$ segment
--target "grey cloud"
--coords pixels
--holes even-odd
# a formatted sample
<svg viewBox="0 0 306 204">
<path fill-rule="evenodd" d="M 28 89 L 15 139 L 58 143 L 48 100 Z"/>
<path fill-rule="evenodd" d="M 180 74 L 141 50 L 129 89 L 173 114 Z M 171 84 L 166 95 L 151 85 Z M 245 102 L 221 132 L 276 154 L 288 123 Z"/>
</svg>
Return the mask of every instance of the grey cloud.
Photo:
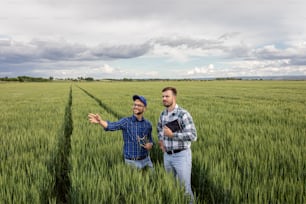
<svg viewBox="0 0 306 204">
<path fill-rule="evenodd" d="M 80 53 L 85 51 L 87 49 L 83 46 L 77 45 L 73 45 L 68 43 L 62 42 L 58 42 L 42 41 L 34 40 L 28 43 L 15 42 L 11 41 L 10 43 L 0 45 L 0 51 L 1 55 L 0 60 L 1 63 L 23 63 L 31 61 L 57 60 L 69 60 L 74 58 Z"/>
<path fill-rule="evenodd" d="M 200 49 L 204 51 L 208 51 L 210 56 L 218 55 L 220 57 L 229 59 L 232 58 L 252 58 L 252 47 L 247 45 L 242 42 L 233 42 L 235 37 L 239 35 L 239 33 L 226 33 L 215 39 L 202 39 L 204 38 L 199 39 L 182 37 L 166 38 L 160 38 L 151 41 L 155 44 L 164 45 L 162 46 L 178 47 L 183 46 L 187 48 L 194 49 Z"/>
<path fill-rule="evenodd" d="M 89 47 L 84 45 L 76 44 L 72 44 L 67 42 L 57 41 L 49 41 L 33 40 L 28 43 L 12 42 L 0 43 L 0 63 L 21 63 L 30 62 L 57 61 L 66 60 L 71 61 L 82 61 L 86 60 L 90 61 L 95 60 L 107 60 L 125 58 L 131 58 L 138 57 L 147 53 L 150 49 L 150 45 L 145 43 L 146 44 L 134 45 L 120 45 L 108 46 L 100 45 L 96 47 Z"/>
<path fill-rule="evenodd" d="M 288 64 L 293 65 L 306 65 L 306 48 L 290 47 L 291 48 L 282 49 L 278 49 L 273 46 L 269 46 L 267 47 L 266 47 L 254 50 L 253 56 L 258 60 L 288 60 Z"/>
<path fill-rule="evenodd" d="M 159 38 L 155 40 L 152 40 L 153 43 L 158 44 L 165 46 L 176 47 L 182 46 L 186 46 L 188 48 L 196 48 L 209 49 L 222 48 L 223 46 L 223 42 L 219 40 L 215 40 L 199 39 L 195 39 L 183 37 L 174 37 L 172 38 Z"/>
<path fill-rule="evenodd" d="M 253 53 L 255 57 L 256 56 L 259 59 L 271 60 L 272 59 L 280 59 L 287 58 L 289 57 L 287 53 L 283 51 L 277 49 L 273 46 L 265 46 L 267 47 L 255 49 Z"/>
<path fill-rule="evenodd" d="M 32 61 L 42 61 L 71 60 L 82 61 L 122 59 L 133 58 L 144 55 L 149 52 L 155 44 L 163 46 L 176 47 L 184 46 L 185 48 L 195 49 L 199 48 L 205 50 L 217 49 L 225 51 L 230 51 L 230 49 L 225 46 L 223 41 L 219 39 L 196 39 L 184 37 L 172 37 L 170 38 L 162 38 L 152 39 L 140 44 L 129 44 L 107 45 L 101 44 L 94 47 L 89 47 L 85 45 L 74 43 L 70 43 L 66 41 L 48 41 L 35 39 L 27 43 L 25 43 L 10 41 L 0 43 L 0 54 L 1 52 L 0 61 L 2 63 L 20 63 Z"/>
<path fill-rule="evenodd" d="M 228 40 L 233 38 L 234 37 L 238 36 L 240 33 L 238 32 L 233 32 L 231 33 L 226 33 L 220 36 L 218 39 L 223 40 Z"/>
<path fill-rule="evenodd" d="M 24 61 L 28 61 L 34 58 L 33 54 L 33 50 L 32 48 L 21 43 L 12 43 L 12 41 L 8 40 L 7 39 L 6 43 L 1 43 L 0 46 L 0 62 L 1 64 L 6 63 L 19 63 Z"/>
<path fill-rule="evenodd" d="M 293 65 L 302 66 L 306 66 L 306 56 L 303 58 L 294 58 L 290 60 L 290 64 Z"/>
<path fill-rule="evenodd" d="M 254 49 L 254 48 L 241 42 L 237 44 L 227 45 L 226 42 L 231 40 L 240 33 L 227 33 L 216 39 L 196 39 L 180 37 L 166 38 L 160 38 L 152 41 L 155 43 L 166 46 L 175 47 L 184 46 L 188 48 L 200 48 L 204 50 L 208 50 L 215 49 L 221 51 L 225 55 L 222 57 L 229 59 L 244 59 L 245 61 L 254 60 L 279 60 L 280 66 L 298 65 L 296 66 L 306 65 L 306 48 L 297 47 L 288 45 L 284 48 L 277 48 L 273 45 L 263 47 Z"/>
<path fill-rule="evenodd" d="M 92 56 L 101 57 L 107 59 L 127 58 L 132 58 L 141 56 L 147 53 L 151 48 L 151 47 L 149 44 L 145 43 L 144 44 L 136 45 L 123 45 L 107 46 L 101 45 L 93 49 L 91 53 L 94 55 Z"/>
<path fill-rule="evenodd" d="M 42 59 L 53 60 L 70 60 L 80 58 L 78 57 L 88 49 L 86 46 L 78 44 L 71 44 L 64 41 L 64 42 L 59 41 L 57 42 L 43 41 L 35 40 L 31 42 L 29 46 L 32 46 L 36 48 L 37 52 L 37 57 Z"/>
</svg>

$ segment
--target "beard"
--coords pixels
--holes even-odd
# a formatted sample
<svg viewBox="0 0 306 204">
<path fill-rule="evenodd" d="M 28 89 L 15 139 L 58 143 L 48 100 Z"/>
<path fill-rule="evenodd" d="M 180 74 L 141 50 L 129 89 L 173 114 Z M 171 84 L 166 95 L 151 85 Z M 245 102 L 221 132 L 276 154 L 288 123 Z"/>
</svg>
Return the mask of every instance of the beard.
<svg viewBox="0 0 306 204">
<path fill-rule="evenodd" d="M 163 102 L 163 105 L 167 108 L 173 105 L 173 102 L 169 103 Z"/>
<path fill-rule="evenodd" d="M 141 111 L 135 113 L 136 115 L 140 115 L 144 113 Z"/>
<path fill-rule="evenodd" d="M 145 112 L 143 111 L 139 111 L 136 109 L 133 110 L 134 114 L 139 115 L 143 114 Z"/>
</svg>

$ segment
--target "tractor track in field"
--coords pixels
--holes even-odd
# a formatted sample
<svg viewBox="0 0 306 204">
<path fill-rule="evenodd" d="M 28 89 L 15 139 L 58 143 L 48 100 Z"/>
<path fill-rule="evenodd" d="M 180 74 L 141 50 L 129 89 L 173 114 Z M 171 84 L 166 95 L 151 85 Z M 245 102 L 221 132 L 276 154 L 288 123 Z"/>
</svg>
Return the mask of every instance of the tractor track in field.
<svg viewBox="0 0 306 204">
<path fill-rule="evenodd" d="M 118 119 L 123 118 L 124 116 L 120 114 L 113 110 L 99 99 L 97 98 L 86 90 L 80 87 L 77 87 L 80 89 L 86 94 L 97 102 L 99 105 L 101 107 L 109 113 L 111 114 Z"/>
<path fill-rule="evenodd" d="M 59 134 L 58 139 L 58 145 L 56 158 L 54 163 L 55 165 L 54 169 L 55 171 L 55 183 L 53 193 L 56 198 L 56 203 L 61 204 L 69 204 L 71 200 L 70 198 L 71 184 L 70 180 L 69 175 L 71 169 L 71 165 L 69 162 L 70 153 L 71 149 L 71 136 L 73 132 L 72 106 L 73 97 L 72 96 L 72 87 L 70 87 L 70 90 L 67 104 L 65 108 L 64 122 Z M 79 88 L 90 97 L 96 101 L 102 108 L 113 115 L 118 118 L 122 116 L 112 110 L 100 100 L 88 92 L 84 89 L 77 87 Z"/>
<path fill-rule="evenodd" d="M 71 148 L 71 136 L 73 131 L 72 108 L 72 87 L 70 87 L 68 102 L 65 109 L 65 121 L 62 128 L 63 128 L 59 136 L 58 147 L 57 157 L 55 163 L 56 164 L 55 169 L 55 180 L 54 193 L 56 197 L 56 203 L 62 204 L 66 203 L 70 203 L 70 199 L 69 194 L 71 187 L 71 182 L 69 177 L 69 173 L 71 169 L 70 162 L 69 164 L 69 159 Z"/>
</svg>

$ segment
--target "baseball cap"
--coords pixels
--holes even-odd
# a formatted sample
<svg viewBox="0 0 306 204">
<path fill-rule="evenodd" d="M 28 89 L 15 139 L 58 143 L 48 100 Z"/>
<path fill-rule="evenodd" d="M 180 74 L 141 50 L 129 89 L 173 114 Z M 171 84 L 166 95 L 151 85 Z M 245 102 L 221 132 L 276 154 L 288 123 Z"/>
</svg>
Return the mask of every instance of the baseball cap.
<svg viewBox="0 0 306 204">
<path fill-rule="evenodd" d="M 144 105 L 145 106 L 147 106 L 147 103 L 145 97 L 137 95 L 134 95 L 133 97 L 133 101 L 137 100 L 137 99 L 141 101 Z"/>
</svg>

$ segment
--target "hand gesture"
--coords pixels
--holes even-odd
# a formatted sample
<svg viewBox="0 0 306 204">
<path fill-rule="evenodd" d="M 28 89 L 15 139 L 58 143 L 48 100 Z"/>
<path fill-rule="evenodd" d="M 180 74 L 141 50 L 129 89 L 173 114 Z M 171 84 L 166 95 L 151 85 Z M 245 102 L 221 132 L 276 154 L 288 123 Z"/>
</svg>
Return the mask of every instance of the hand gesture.
<svg viewBox="0 0 306 204">
<path fill-rule="evenodd" d="M 96 123 L 96 124 L 101 122 L 102 121 L 101 117 L 97 114 L 89 113 L 91 114 L 88 114 L 89 121 L 92 123 Z"/>
</svg>

